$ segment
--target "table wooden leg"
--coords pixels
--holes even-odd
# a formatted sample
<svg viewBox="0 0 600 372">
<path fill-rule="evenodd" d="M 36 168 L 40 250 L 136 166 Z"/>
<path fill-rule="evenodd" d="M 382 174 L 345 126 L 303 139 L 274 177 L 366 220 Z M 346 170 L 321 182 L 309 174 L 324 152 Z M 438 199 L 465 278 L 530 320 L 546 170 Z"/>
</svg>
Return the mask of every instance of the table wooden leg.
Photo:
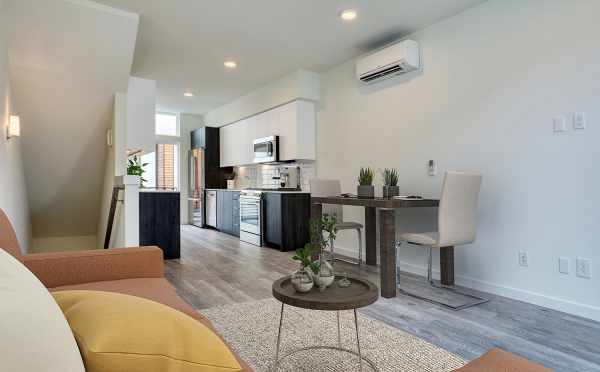
<svg viewBox="0 0 600 372">
<path fill-rule="evenodd" d="M 377 252 L 376 229 L 376 208 L 372 207 L 365 207 L 365 241 L 366 259 L 365 261 L 367 265 L 377 266 Z"/>
<path fill-rule="evenodd" d="M 449 246 L 440 248 L 440 258 L 441 284 L 448 286 L 454 286 L 454 246 Z"/>
<path fill-rule="evenodd" d="M 395 211 L 391 209 L 380 209 L 380 264 L 381 296 L 387 298 L 395 297 L 397 285 L 396 280 L 396 257 L 395 234 Z"/>
</svg>

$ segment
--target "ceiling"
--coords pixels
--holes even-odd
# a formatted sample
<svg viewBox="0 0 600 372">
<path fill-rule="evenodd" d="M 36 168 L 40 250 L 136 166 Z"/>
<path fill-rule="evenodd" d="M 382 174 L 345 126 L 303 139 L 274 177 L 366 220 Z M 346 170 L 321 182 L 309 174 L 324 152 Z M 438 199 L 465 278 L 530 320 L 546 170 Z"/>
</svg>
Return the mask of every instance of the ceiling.
<svg viewBox="0 0 600 372">
<path fill-rule="evenodd" d="M 250 1 L 227 0 L 96 0 L 101 3 L 140 14 L 140 29 L 136 45 L 132 75 L 157 80 L 158 88 L 158 107 L 162 110 L 178 112 L 203 113 L 224 104 L 269 82 L 300 68 L 304 68 L 320 72 L 377 47 L 483 2 L 479 0 L 271 0 Z M 358 18 L 350 23 L 341 21 L 338 14 L 347 7 L 358 10 Z M 238 69 L 226 70 L 222 64 L 229 59 L 237 61 Z M 192 91 L 196 97 L 189 98 L 182 96 L 185 91 Z"/>
<path fill-rule="evenodd" d="M 9 46 L 11 93 L 13 105 L 21 120 L 22 153 L 34 238 L 56 236 L 96 235 L 106 153 L 105 132 L 111 123 L 114 92 L 126 90 L 132 63 L 138 24 L 137 15 L 119 11 L 85 0 L 10 0 L 6 3 L 10 21 Z"/>
</svg>

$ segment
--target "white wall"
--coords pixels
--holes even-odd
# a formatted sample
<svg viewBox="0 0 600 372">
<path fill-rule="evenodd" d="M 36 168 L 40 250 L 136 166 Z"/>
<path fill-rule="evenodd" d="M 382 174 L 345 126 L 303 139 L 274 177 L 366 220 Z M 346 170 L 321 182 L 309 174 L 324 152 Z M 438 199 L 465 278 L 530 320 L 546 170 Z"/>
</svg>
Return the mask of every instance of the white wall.
<svg viewBox="0 0 600 372">
<path fill-rule="evenodd" d="M 155 151 L 155 123 L 156 101 L 156 81 L 134 77 L 130 77 L 127 93 L 126 104 L 126 150 L 143 150 L 146 152 L 151 152 Z"/>
<path fill-rule="evenodd" d="M 600 1 L 531 0 L 492 0 L 410 36 L 421 43 L 424 66 L 422 73 L 408 80 L 384 83 L 368 88 L 360 87 L 354 77 L 354 61 L 349 61 L 322 74 L 323 106 L 318 115 L 318 176 L 342 179 L 343 192 L 354 192 L 359 166 L 399 168 L 401 193 L 438 197 L 444 170 L 478 170 L 484 174 L 480 203 L 478 237 L 474 244 L 456 248 L 456 275 L 459 283 L 567 311 L 600 320 L 600 252 L 596 238 L 600 217 L 600 178 L 598 171 L 600 127 L 600 83 Z M 399 230 L 427 230 L 435 226 L 435 210 L 398 212 Z M 552 118 L 557 115 L 569 117 L 576 111 L 587 112 L 588 124 L 585 131 L 574 131 L 569 124 L 567 133 L 553 134 Z M 422 248 L 408 247 L 399 252 L 404 270 L 424 273 L 426 259 Z M 578 256 L 593 259 L 592 280 L 576 278 L 574 260 Z M 356 250 L 355 237 L 350 233 L 341 233 L 338 246 Z M 571 275 L 558 274 L 558 256 L 571 258 Z M 429 177 L 425 169 L 428 158 L 438 160 L 439 176 Z M 363 221 L 363 211 L 357 208 L 347 208 L 346 219 Z M 529 268 L 519 267 L 518 251 L 528 251 Z M 377 188 L 381 194 L 381 181 L 378 177 Z"/>
<path fill-rule="evenodd" d="M 93 235 L 88 236 L 76 236 L 60 237 L 38 238 L 33 238 L 31 253 L 53 252 L 85 250 L 96 249 L 97 245 L 97 236 Z"/>
<path fill-rule="evenodd" d="M 29 210 L 21 154 L 21 138 L 6 139 L 6 129 L 11 111 L 11 104 L 9 74 L 9 63 L 7 50 L 6 29 L 6 16 L 3 1 L 0 0 L 0 207 L 8 216 L 16 232 L 22 251 L 27 252 L 30 245 L 30 238 L 31 232 Z M 21 125 L 28 125 L 25 121 Z"/>
</svg>

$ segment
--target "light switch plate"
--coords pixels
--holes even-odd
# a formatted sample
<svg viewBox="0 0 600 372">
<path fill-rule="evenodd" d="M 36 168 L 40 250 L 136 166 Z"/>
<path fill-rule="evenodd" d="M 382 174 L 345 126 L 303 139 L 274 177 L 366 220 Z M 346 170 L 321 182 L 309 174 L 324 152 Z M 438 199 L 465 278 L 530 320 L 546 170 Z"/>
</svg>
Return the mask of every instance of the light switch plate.
<svg viewBox="0 0 600 372">
<path fill-rule="evenodd" d="M 573 128 L 576 130 L 581 130 L 585 129 L 586 125 L 586 117 L 585 113 L 581 112 L 575 112 L 573 116 Z"/>
<path fill-rule="evenodd" d="M 576 260 L 576 275 L 581 278 L 590 279 L 591 279 L 592 274 L 591 273 L 591 260 L 585 258 L 577 257 Z"/>
<path fill-rule="evenodd" d="M 566 130 L 566 118 L 563 116 L 558 116 L 553 119 L 553 128 L 555 133 L 565 132 Z"/>
<path fill-rule="evenodd" d="M 569 274 L 569 267 L 570 265 L 569 258 L 563 257 L 559 257 L 559 272 L 563 274 Z"/>
<path fill-rule="evenodd" d="M 435 161 L 433 160 L 429 160 L 428 163 L 428 172 L 429 176 L 436 176 L 437 174 L 437 165 Z"/>
<path fill-rule="evenodd" d="M 528 267 L 528 256 L 527 252 L 521 251 L 518 254 L 518 261 L 520 266 L 524 267 Z"/>
</svg>

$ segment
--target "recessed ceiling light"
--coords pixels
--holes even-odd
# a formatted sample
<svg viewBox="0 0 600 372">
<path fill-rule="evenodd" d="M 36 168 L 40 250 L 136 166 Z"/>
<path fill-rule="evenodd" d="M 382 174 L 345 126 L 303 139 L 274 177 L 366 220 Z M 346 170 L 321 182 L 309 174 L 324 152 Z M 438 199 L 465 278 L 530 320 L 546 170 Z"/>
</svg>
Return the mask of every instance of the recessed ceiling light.
<svg viewBox="0 0 600 372">
<path fill-rule="evenodd" d="M 225 67 L 228 68 L 232 69 L 237 67 L 237 63 L 234 61 L 225 61 L 224 64 Z"/>
<path fill-rule="evenodd" d="M 348 10 L 343 10 L 340 14 L 340 18 L 344 20 L 345 21 L 351 21 L 357 18 L 357 11 L 353 9 L 346 9 Z"/>
<path fill-rule="evenodd" d="M 194 97 L 194 93 L 189 92 L 185 92 L 184 95 L 186 97 Z"/>
</svg>

